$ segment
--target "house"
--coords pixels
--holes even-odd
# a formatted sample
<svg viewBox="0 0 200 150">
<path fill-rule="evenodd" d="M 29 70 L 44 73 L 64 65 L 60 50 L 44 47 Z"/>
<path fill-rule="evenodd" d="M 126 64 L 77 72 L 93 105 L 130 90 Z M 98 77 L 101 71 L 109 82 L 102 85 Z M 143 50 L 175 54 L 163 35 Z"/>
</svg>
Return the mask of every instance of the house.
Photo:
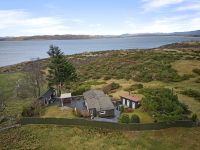
<svg viewBox="0 0 200 150">
<path fill-rule="evenodd" d="M 38 98 L 39 102 L 42 106 L 45 105 L 47 105 L 54 102 L 55 101 L 54 96 L 55 98 L 56 93 L 54 88 L 51 87 L 46 91 Z"/>
<path fill-rule="evenodd" d="M 110 97 L 104 94 L 104 92 L 99 90 L 91 90 L 84 92 L 83 95 L 85 102 L 86 107 L 91 116 L 97 117 L 95 116 L 104 117 L 114 117 L 114 108 L 115 110 L 113 103 L 111 101 Z"/>
<path fill-rule="evenodd" d="M 120 98 L 122 102 L 122 106 L 123 105 L 127 107 L 132 108 L 134 109 L 139 107 L 140 105 L 140 101 L 141 99 L 137 97 L 133 96 L 131 96 L 128 94 L 123 94 L 119 96 L 121 97 Z"/>
<path fill-rule="evenodd" d="M 72 99 L 71 93 L 63 93 L 63 95 L 62 93 L 60 97 L 61 103 L 61 104 L 63 107 L 66 103 L 67 104 L 71 103 Z"/>
</svg>

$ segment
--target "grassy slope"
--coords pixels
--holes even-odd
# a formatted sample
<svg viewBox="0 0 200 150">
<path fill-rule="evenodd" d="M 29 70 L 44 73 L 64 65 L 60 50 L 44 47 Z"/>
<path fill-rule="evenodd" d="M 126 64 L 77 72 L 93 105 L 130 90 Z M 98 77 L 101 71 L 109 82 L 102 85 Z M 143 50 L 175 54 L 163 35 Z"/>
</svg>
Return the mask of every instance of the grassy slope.
<svg viewBox="0 0 200 150">
<path fill-rule="evenodd" d="M 4 99 L 6 106 L 6 110 L 2 113 L 5 115 L 12 116 L 16 116 L 20 114 L 22 114 L 21 113 L 23 106 L 27 105 L 31 102 L 32 98 L 22 99 L 23 98 L 18 98 L 17 99 L 15 90 L 16 82 L 18 79 L 22 78 L 22 73 L 10 73 L 6 74 L 0 74 L 0 86 L 1 92 L 4 92 L 5 94 L 5 101 Z"/>
<path fill-rule="evenodd" d="M 41 149 L 45 150 L 50 149 L 58 150 L 69 149 L 85 149 L 89 150 L 118 149 L 133 149 L 142 150 L 146 149 L 151 150 L 173 150 L 171 149 L 184 150 L 189 149 L 194 150 L 198 150 L 200 146 L 200 137 L 199 139 L 200 132 L 200 128 L 172 128 L 163 130 L 155 131 L 129 132 L 122 132 L 107 130 L 76 127 L 65 127 L 49 125 L 50 126 L 37 125 L 39 126 L 32 125 L 28 125 L 20 128 L 12 129 L 4 131 L 0 134 L 0 144 L 3 149 Z M 7 144 L 11 142 L 13 144 Z"/>
<path fill-rule="evenodd" d="M 106 130 L 70 127 L 46 126 L 24 126 L 22 127 L 5 131 L 0 134 L 0 147 L 7 149 L 60 149 L 119 149 L 182 149 L 197 149 L 200 147 L 199 142 L 200 128 L 193 128 L 189 129 L 183 128 L 176 128 L 157 131 L 131 132 L 124 132 L 120 133 Z M 181 60 L 170 62 L 175 70 L 177 70 L 180 75 L 187 74 L 192 74 L 195 76 L 188 80 L 177 82 L 165 82 L 161 81 L 141 82 L 137 82 L 132 80 L 118 79 L 113 79 L 105 81 L 101 78 L 96 80 L 102 82 L 102 84 L 91 86 L 94 88 L 100 88 L 106 84 L 113 82 L 113 81 L 119 83 L 123 87 L 110 94 L 117 98 L 121 92 L 124 92 L 124 89 L 135 83 L 142 83 L 146 87 L 161 87 L 174 88 L 175 92 L 189 88 L 200 90 L 200 84 L 195 82 L 198 77 L 197 75 L 192 73 L 192 68 L 199 68 L 199 60 L 192 60 L 199 57 L 197 54 L 192 52 L 188 53 L 187 48 L 179 47 L 181 48 L 170 47 L 167 51 L 165 47 L 168 54 L 167 57 L 174 54 L 174 51 L 183 56 Z M 15 85 L 15 81 L 20 78 L 21 74 L 17 73 L 11 74 L 0 74 L 0 87 L 3 87 L 9 96 L 6 100 L 8 114 L 15 115 L 20 114 L 22 107 L 31 101 L 28 99 L 15 99 L 15 93 L 13 93 Z M 94 55 L 89 60 L 88 56 L 79 55 L 71 56 L 83 63 L 83 66 L 76 62 L 78 71 L 82 76 L 86 75 L 88 77 L 96 73 L 100 74 L 102 70 L 101 66 L 95 67 L 95 62 L 101 62 L 102 67 L 105 66 L 107 62 L 100 61 L 101 57 L 95 55 L 96 58 L 93 60 Z M 190 110 L 197 113 L 200 117 L 200 103 L 192 98 L 179 94 L 178 95 L 180 100 L 189 106 Z M 66 112 L 62 113 L 53 107 L 48 109 L 45 117 L 58 115 L 61 116 L 65 115 L 70 116 L 70 113 Z M 117 70 L 114 68 L 117 73 L 122 69 L 127 69 L 126 66 L 134 65 L 134 62 L 126 62 Z M 163 57 L 164 51 L 163 53 L 159 48 L 156 53 Z M 148 116 L 144 117 L 142 122 L 150 122 Z M 129 59 L 135 59 L 133 55 L 135 55 L 133 52 Z M 150 61 L 152 57 L 149 57 L 148 59 L 142 58 L 146 61 Z M 112 55 L 108 57 L 118 57 L 118 55 Z M 83 58 L 90 62 L 82 62 Z M 146 54 L 142 55 L 138 54 L 143 57 L 149 56 Z M 15 71 L 14 65 L 10 70 Z M 92 68 L 88 67 L 92 61 Z M 113 58 L 112 61 L 116 61 L 118 59 Z M 9 70 L 9 68 L 3 68 L 3 70 Z M 186 57 L 193 57 L 187 60 Z M 137 63 L 142 63 L 142 59 Z M 125 52 L 123 56 L 128 55 Z M 17 66 L 18 69 L 23 66 Z M 133 94 L 138 91 L 133 91 L 132 94 Z M 199 49 L 199 45 L 195 49 Z M 55 114 L 51 114 L 53 110 Z M 152 51 L 150 56 L 153 56 Z M 124 53 L 120 51 L 119 54 Z M 140 112 L 134 112 L 140 114 Z M 194 49 L 189 48 L 190 50 Z"/>
</svg>

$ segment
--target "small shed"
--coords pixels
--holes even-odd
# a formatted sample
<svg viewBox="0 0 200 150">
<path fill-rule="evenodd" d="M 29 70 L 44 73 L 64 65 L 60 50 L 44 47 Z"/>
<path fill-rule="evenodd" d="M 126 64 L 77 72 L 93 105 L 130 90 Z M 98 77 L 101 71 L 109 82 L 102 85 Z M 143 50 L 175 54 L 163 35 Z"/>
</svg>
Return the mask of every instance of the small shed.
<svg viewBox="0 0 200 150">
<path fill-rule="evenodd" d="M 56 93 L 54 88 L 51 87 L 41 95 L 38 99 L 41 105 L 47 105 L 54 102 L 55 101 L 54 96 L 55 98 Z"/>
<path fill-rule="evenodd" d="M 62 93 L 60 97 L 61 103 L 61 104 L 63 107 L 66 103 L 67 104 L 71 103 L 72 99 L 71 93 L 63 93 L 63 95 Z"/>
<path fill-rule="evenodd" d="M 140 101 L 141 99 L 137 97 L 129 95 L 130 94 L 123 94 L 119 96 L 121 97 L 120 98 L 121 100 L 123 105 L 129 107 L 129 108 L 133 108 L 134 109 L 139 107 L 140 105 Z"/>
</svg>

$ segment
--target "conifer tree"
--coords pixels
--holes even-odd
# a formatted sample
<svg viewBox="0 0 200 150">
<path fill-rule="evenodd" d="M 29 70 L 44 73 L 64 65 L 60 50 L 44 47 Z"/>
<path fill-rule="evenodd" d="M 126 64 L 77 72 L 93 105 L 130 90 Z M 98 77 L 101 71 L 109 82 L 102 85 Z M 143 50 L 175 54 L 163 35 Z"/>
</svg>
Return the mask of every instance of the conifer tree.
<svg viewBox="0 0 200 150">
<path fill-rule="evenodd" d="M 62 86 L 67 82 L 68 83 L 74 81 L 77 77 L 76 71 L 74 67 L 70 62 L 66 60 L 64 54 L 59 47 L 52 45 L 51 44 L 48 52 L 47 52 L 50 57 L 49 67 L 48 74 L 47 78 L 49 86 L 56 86 L 57 90 L 57 94 L 60 95 Z"/>
</svg>

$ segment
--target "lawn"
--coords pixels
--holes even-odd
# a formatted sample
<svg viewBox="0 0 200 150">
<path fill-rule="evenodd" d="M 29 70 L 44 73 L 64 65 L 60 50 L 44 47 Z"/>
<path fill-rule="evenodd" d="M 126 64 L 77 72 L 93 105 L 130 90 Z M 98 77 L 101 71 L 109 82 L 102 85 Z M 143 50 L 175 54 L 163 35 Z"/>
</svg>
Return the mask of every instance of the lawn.
<svg viewBox="0 0 200 150">
<path fill-rule="evenodd" d="M 146 112 L 142 111 L 142 109 L 138 108 L 139 109 L 134 109 L 133 112 L 129 113 L 124 113 L 127 114 L 128 114 L 130 118 L 133 114 L 134 114 L 138 115 L 140 119 L 140 123 L 153 123 L 154 121 L 150 115 Z"/>
<path fill-rule="evenodd" d="M 187 150 L 189 149 L 194 150 L 198 150 L 200 146 L 200 137 L 199 139 L 200 131 L 200 127 L 196 128 L 172 128 L 155 131 L 142 131 L 138 132 L 130 131 L 115 131 L 95 128 L 79 127 L 68 127 L 49 125 L 48 126 L 42 125 L 28 125 L 23 127 L 8 130 L 1 132 L 0 137 L 0 144 L 2 150 L 7 149 L 38 149 L 47 150 L 51 149 L 56 150 L 75 149 L 80 150 L 103 150 L 107 149 L 112 150 L 124 150 L 131 149 L 142 150 L 146 149 L 151 150 L 170 150 L 174 149 L 179 150 Z"/>
<path fill-rule="evenodd" d="M 16 96 L 15 93 L 16 82 L 17 80 L 22 78 L 23 76 L 23 74 L 21 73 L 6 73 L 8 74 L 4 73 L 6 74 L 0 74 L 0 90 L 4 92 L 5 95 L 6 93 L 6 97 L 12 97 Z"/>
<path fill-rule="evenodd" d="M 4 101 L 6 105 L 6 109 L 5 110 L 2 114 L 2 111 L 0 114 L 8 116 L 16 116 L 21 115 L 22 110 L 23 106 L 27 106 L 33 99 L 34 98 L 18 98 L 16 95 L 15 86 L 16 88 L 16 82 L 17 80 L 22 78 L 23 76 L 23 74 L 21 73 L 10 73 L 6 74 L 0 74 L 0 92 L 3 92 L 5 97 Z"/>
<path fill-rule="evenodd" d="M 46 118 L 50 117 L 59 118 L 68 118 L 72 119 L 70 118 L 75 118 L 74 114 L 73 113 L 73 109 L 68 107 L 62 110 L 62 108 L 57 106 L 49 106 L 45 108 L 45 113 L 42 117 Z"/>
</svg>

